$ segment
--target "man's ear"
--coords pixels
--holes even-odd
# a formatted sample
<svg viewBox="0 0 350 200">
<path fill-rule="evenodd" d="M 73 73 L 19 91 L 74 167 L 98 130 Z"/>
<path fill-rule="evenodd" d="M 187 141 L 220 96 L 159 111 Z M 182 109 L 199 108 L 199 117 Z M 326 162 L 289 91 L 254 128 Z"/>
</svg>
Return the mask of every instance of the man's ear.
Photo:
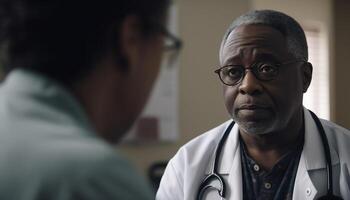
<svg viewBox="0 0 350 200">
<path fill-rule="evenodd" d="M 115 55 L 118 56 L 118 63 L 125 71 L 130 70 L 131 67 L 136 66 L 137 66 L 139 61 L 140 55 L 140 48 L 142 44 L 142 35 L 140 25 L 140 21 L 138 17 L 133 15 L 130 15 L 125 17 L 121 24 L 120 28 L 119 41 L 119 48 L 120 48 L 118 52 L 120 55 Z"/>
<path fill-rule="evenodd" d="M 303 92 L 305 93 L 307 90 L 310 84 L 312 79 L 312 75 L 313 67 L 311 63 L 307 62 L 305 62 L 303 66 Z"/>
</svg>

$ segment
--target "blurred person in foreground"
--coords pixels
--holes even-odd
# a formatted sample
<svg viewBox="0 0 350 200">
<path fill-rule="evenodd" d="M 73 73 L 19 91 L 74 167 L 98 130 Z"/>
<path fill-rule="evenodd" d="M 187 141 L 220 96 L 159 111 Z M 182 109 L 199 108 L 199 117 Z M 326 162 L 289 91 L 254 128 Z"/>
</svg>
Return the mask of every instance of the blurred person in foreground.
<svg viewBox="0 0 350 200">
<path fill-rule="evenodd" d="M 320 119 L 302 105 L 303 93 L 307 92 L 312 76 L 312 65 L 308 61 L 308 50 L 304 32 L 299 24 L 292 18 L 280 12 L 267 10 L 249 12 L 236 19 L 228 29 L 221 44 L 220 57 L 220 65 L 215 72 L 223 84 L 223 90 L 225 106 L 232 119 L 201 135 L 184 145 L 170 161 L 162 178 L 156 199 L 161 200 L 228 199 L 233 200 L 299 200 L 316 199 L 322 196 L 326 200 L 339 199 L 331 194 L 340 196 L 344 199 L 350 200 L 350 131 L 329 121 Z"/>
<path fill-rule="evenodd" d="M 166 50 L 177 50 L 179 41 L 165 29 L 168 9 L 170 2 L 166 0 L 95 0 L 91 1 L 73 0 L 0 0 L 0 36 L 2 55 L 7 75 L 0 89 L 0 200 L 63 200 L 70 199 L 105 200 L 109 199 L 140 200 L 154 199 L 146 182 L 136 173 L 134 168 L 117 152 L 112 144 L 116 144 L 136 119 L 144 106 L 158 73 L 166 39 L 177 42 L 173 47 L 168 41 Z"/>
</svg>

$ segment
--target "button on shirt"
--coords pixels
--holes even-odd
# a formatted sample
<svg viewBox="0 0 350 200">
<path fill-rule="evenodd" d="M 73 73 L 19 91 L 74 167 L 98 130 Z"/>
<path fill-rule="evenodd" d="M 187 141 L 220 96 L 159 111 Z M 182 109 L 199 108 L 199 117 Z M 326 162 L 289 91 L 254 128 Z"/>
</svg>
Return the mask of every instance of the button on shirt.
<svg viewBox="0 0 350 200">
<path fill-rule="evenodd" d="M 293 192 L 295 178 L 298 167 L 300 157 L 302 150 L 303 142 L 299 142 L 300 145 L 290 151 L 283 156 L 273 167 L 270 171 L 266 171 L 248 155 L 245 145 L 241 138 L 240 139 L 241 155 L 243 183 L 243 192 L 244 200 L 281 200 L 279 199 L 287 200 L 291 200 Z"/>
</svg>

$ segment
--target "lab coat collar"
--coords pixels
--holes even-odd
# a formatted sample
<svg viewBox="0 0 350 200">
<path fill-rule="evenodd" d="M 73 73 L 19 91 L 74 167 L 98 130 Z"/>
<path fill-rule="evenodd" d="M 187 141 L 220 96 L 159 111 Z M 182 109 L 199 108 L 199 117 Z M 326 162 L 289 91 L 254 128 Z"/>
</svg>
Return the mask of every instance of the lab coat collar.
<svg viewBox="0 0 350 200">
<path fill-rule="evenodd" d="M 323 144 L 317 127 L 315 122 L 310 113 L 305 107 L 304 109 L 304 113 L 305 135 L 305 140 L 302 154 L 299 163 L 293 194 L 293 199 L 303 199 L 310 200 L 314 198 L 318 192 L 309 175 L 309 171 L 314 170 L 320 169 L 325 170 L 326 166 L 326 162 Z M 339 163 L 339 157 L 331 144 L 330 145 L 330 150 L 332 162 L 333 166 Z"/>
<path fill-rule="evenodd" d="M 232 197 L 229 199 L 243 199 L 242 194 L 243 190 L 242 183 L 242 177 L 241 160 L 240 151 L 239 136 L 239 132 L 238 125 L 234 124 L 228 137 L 225 143 L 219 160 L 218 173 L 223 176 L 228 176 L 227 180 L 229 185 L 233 185 L 236 187 L 226 188 L 226 195 Z M 232 121 L 230 120 L 223 131 L 220 135 L 217 144 L 227 128 Z M 206 172 L 206 175 L 208 175 L 213 167 L 212 165 L 208 165 Z M 214 152 L 211 157 L 210 162 L 214 162 Z"/>
<path fill-rule="evenodd" d="M 301 158 L 301 160 L 304 159 L 306 169 L 309 170 L 321 169 L 326 168 L 326 163 L 323 144 L 317 127 L 315 122 L 310 113 L 305 107 L 304 109 L 304 113 L 305 135 L 305 141 Z M 335 165 L 339 163 L 339 157 L 338 155 L 331 144 L 330 145 L 330 150 L 332 161 L 332 165 Z"/>
<path fill-rule="evenodd" d="M 235 123 L 231 130 L 231 131 L 225 143 L 220 156 L 219 161 L 218 169 L 218 173 L 222 175 L 228 175 L 230 172 L 233 165 L 233 161 L 237 159 L 235 158 L 238 152 L 238 156 L 239 154 L 239 136 L 238 125 Z M 226 127 L 222 131 L 222 133 L 219 133 L 218 135 L 217 144 L 229 125 L 232 121 L 231 119 L 230 121 L 226 123 Z M 213 166 L 209 164 L 206 170 L 206 174 L 210 174 L 210 170 L 211 171 Z M 214 156 L 215 156 L 214 152 L 213 152 L 210 159 L 210 162 L 213 162 L 215 160 Z"/>
</svg>

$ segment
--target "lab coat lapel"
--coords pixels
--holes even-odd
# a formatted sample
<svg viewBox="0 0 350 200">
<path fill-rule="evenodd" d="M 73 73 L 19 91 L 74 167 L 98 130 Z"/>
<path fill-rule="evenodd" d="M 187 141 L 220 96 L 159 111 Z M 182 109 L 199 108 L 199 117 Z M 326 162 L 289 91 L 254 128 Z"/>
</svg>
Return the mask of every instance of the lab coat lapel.
<svg viewBox="0 0 350 200">
<path fill-rule="evenodd" d="M 228 175 L 230 171 L 232 165 L 234 153 L 237 143 L 234 138 L 238 138 L 237 124 L 234 124 L 228 137 L 224 144 L 221 155 L 220 156 L 218 166 L 218 173 L 221 175 Z M 206 175 L 210 174 L 210 173 L 213 168 L 213 163 L 215 159 L 215 152 L 213 151 L 210 157 L 209 162 L 209 163 L 206 168 L 205 173 Z M 218 144 L 224 133 L 229 125 L 232 121 L 231 121 L 226 125 L 225 129 L 222 129 L 218 130 L 218 135 L 219 135 L 216 143 Z M 214 149 L 218 148 L 217 147 L 216 145 L 213 149 Z"/>
<path fill-rule="evenodd" d="M 303 150 L 303 152 L 300 159 L 297 173 L 294 186 L 293 195 L 293 200 L 298 200 L 302 199 L 309 200 L 314 199 L 315 195 L 316 195 L 317 191 L 310 178 L 308 172 L 307 166 L 307 162 L 305 157 L 305 153 Z"/>
<path fill-rule="evenodd" d="M 224 147 L 220 156 L 219 162 L 218 171 L 220 174 L 229 174 L 231 171 L 232 166 L 235 159 L 236 153 L 238 149 L 239 142 L 238 141 L 238 126 L 236 123 L 232 128 L 228 138 L 224 145 Z"/>
<path fill-rule="evenodd" d="M 326 160 L 324 154 L 323 144 L 316 125 L 310 114 L 308 110 L 304 108 L 305 139 L 304 144 L 303 151 L 299 162 L 298 171 L 296 177 L 293 194 L 293 200 L 306 199 L 314 199 L 318 192 L 324 193 L 326 191 L 318 191 L 312 181 L 310 175 L 310 171 L 315 170 L 320 170 L 317 175 L 323 175 L 326 168 Z M 332 159 L 332 166 L 333 166 L 339 163 L 339 158 L 332 146 L 330 146 L 331 155 Z M 324 184 L 326 184 L 326 176 L 325 179 Z M 323 186 L 319 188 L 324 188 L 327 186 Z"/>
<path fill-rule="evenodd" d="M 238 126 L 239 125 L 235 124 L 232 129 L 224 145 L 222 152 L 220 156 L 218 167 L 218 172 L 226 181 L 226 194 L 227 200 L 238 200 L 242 199 L 242 179 L 241 160 L 239 148 L 239 137 Z M 210 171 L 213 166 L 209 165 L 206 170 L 207 176 L 210 172 Z M 210 162 L 214 162 L 214 154 L 210 157 Z M 221 139 L 223 133 L 220 136 Z M 223 130 L 223 132 L 227 129 Z"/>
</svg>

